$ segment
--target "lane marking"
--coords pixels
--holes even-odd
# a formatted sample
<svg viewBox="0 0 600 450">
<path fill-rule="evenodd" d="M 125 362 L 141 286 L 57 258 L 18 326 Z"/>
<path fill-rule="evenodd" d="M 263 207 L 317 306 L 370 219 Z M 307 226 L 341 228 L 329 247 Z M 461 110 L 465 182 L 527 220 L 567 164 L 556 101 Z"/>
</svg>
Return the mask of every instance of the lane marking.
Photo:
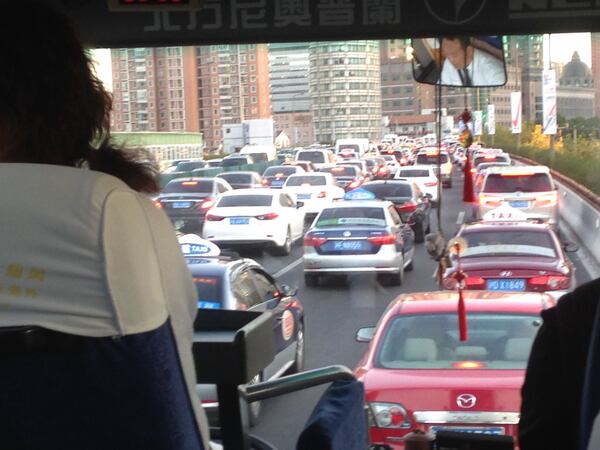
<svg viewBox="0 0 600 450">
<path fill-rule="evenodd" d="M 290 271 L 299 265 L 303 262 L 303 258 L 301 257 L 300 257 L 277 272 L 273 275 L 274 278 L 278 278 L 283 275 Z"/>
<path fill-rule="evenodd" d="M 458 215 L 456 224 L 458 225 L 462 225 L 464 221 L 465 211 L 460 211 Z"/>
</svg>

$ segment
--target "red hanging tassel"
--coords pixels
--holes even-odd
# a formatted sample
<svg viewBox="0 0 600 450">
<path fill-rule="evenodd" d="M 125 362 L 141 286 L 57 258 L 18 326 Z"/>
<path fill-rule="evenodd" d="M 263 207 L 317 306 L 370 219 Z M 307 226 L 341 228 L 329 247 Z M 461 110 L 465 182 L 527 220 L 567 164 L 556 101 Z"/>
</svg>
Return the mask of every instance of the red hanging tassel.
<svg viewBox="0 0 600 450">
<path fill-rule="evenodd" d="M 468 339 L 468 334 L 466 312 L 465 306 L 462 289 L 460 287 L 458 293 L 459 294 L 458 307 L 458 320 L 460 340 L 462 343 Z"/>
</svg>

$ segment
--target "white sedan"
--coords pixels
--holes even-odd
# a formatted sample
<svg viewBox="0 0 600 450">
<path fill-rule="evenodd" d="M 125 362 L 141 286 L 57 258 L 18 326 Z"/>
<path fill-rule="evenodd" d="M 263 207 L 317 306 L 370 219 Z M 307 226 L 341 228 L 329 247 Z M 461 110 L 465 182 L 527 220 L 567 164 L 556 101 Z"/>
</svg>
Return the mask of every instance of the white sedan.
<svg viewBox="0 0 600 450">
<path fill-rule="evenodd" d="M 224 193 L 213 208 L 208 211 L 202 234 L 204 238 L 222 247 L 229 248 L 253 247 L 262 248 L 266 245 L 272 248 L 274 254 L 285 256 L 289 254 L 293 242 L 303 237 L 305 210 L 301 203 L 297 204 L 289 195 L 284 192 L 267 189 L 242 189 Z"/>
<path fill-rule="evenodd" d="M 434 171 L 433 166 L 427 165 L 415 165 L 411 166 L 402 166 L 397 172 L 396 179 L 406 179 L 416 184 L 424 194 L 428 194 L 430 201 L 437 203 L 439 198 L 438 184 L 439 180 Z"/>
<path fill-rule="evenodd" d="M 314 217 L 333 201 L 344 197 L 345 191 L 338 185 L 331 173 L 309 173 L 305 174 L 297 174 L 289 176 L 283 187 L 283 192 L 288 194 L 297 202 L 303 202 L 305 207 L 306 215 Z"/>
</svg>

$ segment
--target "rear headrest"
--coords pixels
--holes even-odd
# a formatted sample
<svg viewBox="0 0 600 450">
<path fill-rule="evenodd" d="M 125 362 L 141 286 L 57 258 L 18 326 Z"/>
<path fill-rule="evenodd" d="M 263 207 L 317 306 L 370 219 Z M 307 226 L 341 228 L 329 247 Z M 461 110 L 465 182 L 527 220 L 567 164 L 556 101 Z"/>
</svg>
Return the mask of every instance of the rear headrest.
<svg viewBox="0 0 600 450">
<path fill-rule="evenodd" d="M 433 339 L 425 338 L 409 338 L 405 340 L 404 351 L 404 361 L 433 361 L 437 360 L 438 354 L 437 344 Z"/>
<path fill-rule="evenodd" d="M 457 346 L 455 350 L 455 356 L 457 360 L 484 360 L 487 358 L 488 352 L 486 348 L 482 346 Z"/>
<path fill-rule="evenodd" d="M 528 361 L 530 351 L 532 346 L 533 340 L 532 338 L 510 338 L 506 341 L 504 353 L 505 360 L 512 361 Z"/>
</svg>

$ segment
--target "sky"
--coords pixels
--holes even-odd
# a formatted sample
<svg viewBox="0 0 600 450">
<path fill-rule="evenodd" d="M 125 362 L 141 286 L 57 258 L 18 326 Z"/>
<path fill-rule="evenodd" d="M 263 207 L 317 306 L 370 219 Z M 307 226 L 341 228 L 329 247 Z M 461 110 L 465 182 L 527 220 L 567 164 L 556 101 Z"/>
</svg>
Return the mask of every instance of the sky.
<svg viewBox="0 0 600 450">
<path fill-rule="evenodd" d="M 550 45 L 550 52 L 552 62 L 566 63 L 570 61 L 574 51 L 578 51 L 582 61 L 591 67 L 591 52 L 590 33 L 566 33 L 562 34 L 554 34 L 549 38 L 545 35 L 545 47 L 544 51 L 545 61 L 548 61 L 548 42 Z M 106 49 L 98 49 L 94 51 L 94 57 L 96 61 L 96 70 L 99 77 L 104 83 L 107 88 L 112 91 L 112 78 L 110 56 L 110 50 Z"/>
</svg>

